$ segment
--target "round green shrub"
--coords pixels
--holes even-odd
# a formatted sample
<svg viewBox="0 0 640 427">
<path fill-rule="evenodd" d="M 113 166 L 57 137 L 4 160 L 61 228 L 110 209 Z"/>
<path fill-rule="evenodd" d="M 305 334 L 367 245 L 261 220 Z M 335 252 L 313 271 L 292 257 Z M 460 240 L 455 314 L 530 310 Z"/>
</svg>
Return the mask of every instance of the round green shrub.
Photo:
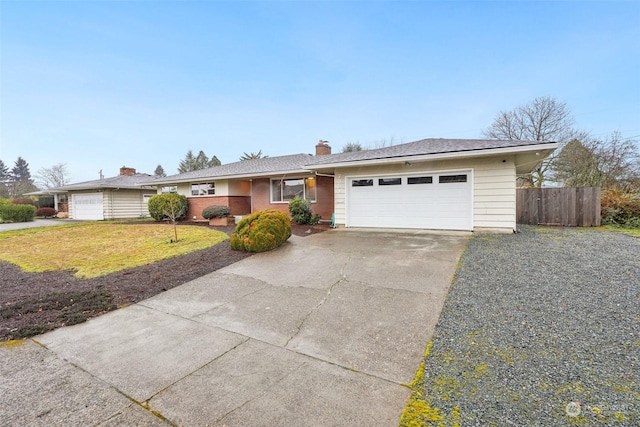
<svg viewBox="0 0 640 427">
<path fill-rule="evenodd" d="M 313 215 L 311 208 L 311 203 L 309 200 L 303 199 L 299 197 L 296 197 L 289 202 L 289 210 L 293 221 L 299 224 L 312 225 L 318 224 L 320 219 L 320 215 Z"/>
<path fill-rule="evenodd" d="M 266 209 L 252 214 L 240 221 L 231 237 L 230 241 L 231 247 L 235 250 L 239 250 L 251 252 L 262 252 L 271 250 L 280 246 L 291 236 L 291 222 L 287 214 L 278 210 Z"/>
<path fill-rule="evenodd" d="M 149 199 L 148 208 L 150 216 L 157 221 L 161 221 L 165 219 L 170 219 L 174 215 L 176 220 L 184 219 L 186 216 L 188 208 L 188 202 L 186 196 L 173 193 L 166 194 L 161 194 L 153 196 Z M 173 213 L 172 210 L 172 205 L 173 207 Z"/>
<path fill-rule="evenodd" d="M 217 218 L 222 218 L 228 216 L 230 213 L 230 209 L 228 206 L 218 205 L 212 205 L 204 208 L 202 212 L 202 217 L 206 219 Z"/>
</svg>

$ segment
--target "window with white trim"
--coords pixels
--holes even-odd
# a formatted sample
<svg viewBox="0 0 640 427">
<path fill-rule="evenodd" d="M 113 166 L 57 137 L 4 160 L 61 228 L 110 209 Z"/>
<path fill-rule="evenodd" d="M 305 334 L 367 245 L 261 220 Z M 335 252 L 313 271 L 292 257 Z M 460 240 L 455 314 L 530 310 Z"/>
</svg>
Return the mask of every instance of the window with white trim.
<svg viewBox="0 0 640 427">
<path fill-rule="evenodd" d="M 198 196 L 215 195 L 215 183 L 198 183 L 191 185 L 191 196 Z"/>
<path fill-rule="evenodd" d="M 286 203 L 298 196 L 299 197 L 314 202 L 316 201 L 316 179 L 313 177 L 309 177 L 305 178 L 273 179 L 271 181 L 271 203 Z"/>
<path fill-rule="evenodd" d="M 173 193 L 177 193 L 177 186 L 173 185 L 174 186 L 165 186 L 161 187 L 161 192 L 162 194 Z"/>
</svg>

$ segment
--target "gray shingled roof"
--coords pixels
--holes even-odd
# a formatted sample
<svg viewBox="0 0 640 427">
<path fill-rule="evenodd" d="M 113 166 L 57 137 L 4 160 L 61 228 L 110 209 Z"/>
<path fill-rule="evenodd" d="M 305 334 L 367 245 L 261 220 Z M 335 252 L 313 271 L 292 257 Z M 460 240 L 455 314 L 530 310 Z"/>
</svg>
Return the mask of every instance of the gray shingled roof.
<svg viewBox="0 0 640 427">
<path fill-rule="evenodd" d="M 98 189 L 111 189 L 115 188 L 130 189 L 145 189 L 143 188 L 154 189 L 149 184 L 158 178 L 151 175 L 140 173 L 130 175 L 123 175 L 95 180 L 76 183 L 49 189 L 48 192 L 59 192 L 79 190 Z"/>
<path fill-rule="evenodd" d="M 419 141 L 375 149 L 344 153 L 340 153 L 324 156 L 313 157 L 313 162 L 306 166 L 311 166 L 372 160 L 393 158 L 400 157 L 417 156 L 450 153 L 509 148 L 522 147 L 533 145 L 555 144 L 552 142 L 529 141 L 495 140 L 479 139 L 424 139 Z"/>
<path fill-rule="evenodd" d="M 472 139 L 424 139 L 419 141 L 375 149 L 348 153 L 341 153 L 319 156 L 308 154 L 298 154 L 241 161 L 214 167 L 165 177 L 154 182 L 158 184 L 165 184 L 212 179 L 227 179 L 237 177 L 264 176 L 307 171 L 324 165 L 383 159 L 417 156 L 446 153 L 468 152 L 485 150 L 524 147 L 534 145 L 555 144 L 551 142 Z M 154 183 L 146 181 L 147 186 Z"/>
<path fill-rule="evenodd" d="M 219 179 L 224 178 L 233 178 L 234 176 L 263 175 L 272 173 L 276 174 L 290 172 L 297 172 L 306 170 L 305 165 L 313 161 L 314 156 L 310 154 L 296 154 L 240 161 L 219 166 L 174 175 L 161 178 L 160 183 L 169 183 L 173 182 L 215 178 Z"/>
</svg>

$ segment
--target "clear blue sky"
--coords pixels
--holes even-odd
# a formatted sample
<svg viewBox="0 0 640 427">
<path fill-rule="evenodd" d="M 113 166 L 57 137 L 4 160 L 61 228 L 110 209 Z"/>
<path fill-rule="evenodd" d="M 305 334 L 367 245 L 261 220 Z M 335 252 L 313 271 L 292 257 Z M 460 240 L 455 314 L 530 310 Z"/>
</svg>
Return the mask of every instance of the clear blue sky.
<svg viewBox="0 0 640 427">
<path fill-rule="evenodd" d="M 99 170 L 113 177 L 123 164 L 151 174 L 159 163 L 171 175 L 188 149 L 216 156 L 224 163 L 235 162 L 243 152 L 262 152 L 270 156 L 313 152 L 318 139 L 328 140 L 336 153 L 349 141 L 369 145 L 408 142 L 429 137 L 478 138 L 500 110 L 509 110 L 538 96 L 551 96 L 568 104 L 578 128 L 602 138 L 617 130 L 626 138 L 640 136 L 640 2 L 592 1 L 535 2 L 461 1 L 226 2 L 210 1 L 0 1 L 0 158 L 11 168 L 19 155 L 26 159 L 34 176 L 40 168 L 66 162 L 72 182 L 97 179 Z"/>
</svg>

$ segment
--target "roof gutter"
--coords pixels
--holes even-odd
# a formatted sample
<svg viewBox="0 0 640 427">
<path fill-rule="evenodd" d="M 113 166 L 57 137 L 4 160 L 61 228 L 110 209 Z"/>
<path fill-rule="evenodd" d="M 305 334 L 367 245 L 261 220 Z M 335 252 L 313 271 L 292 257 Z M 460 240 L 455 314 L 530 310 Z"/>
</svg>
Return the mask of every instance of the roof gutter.
<svg viewBox="0 0 640 427">
<path fill-rule="evenodd" d="M 548 143 L 544 144 L 530 145 L 518 147 L 508 147 L 492 149 L 486 149 L 444 153 L 399 156 L 395 157 L 358 160 L 321 164 L 309 164 L 308 167 L 316 169 L 373 165 L 399 163 L 409 160 L 414 161 L 423 161 L 453 159 L 466 158 L 470 157 L 485 156 L 508 154 L 516 154 L 528 152 L 540 152 L 545 154 L 540 156 L 541 161 L 558 147 L 560 143 Z"/>
</svg>

